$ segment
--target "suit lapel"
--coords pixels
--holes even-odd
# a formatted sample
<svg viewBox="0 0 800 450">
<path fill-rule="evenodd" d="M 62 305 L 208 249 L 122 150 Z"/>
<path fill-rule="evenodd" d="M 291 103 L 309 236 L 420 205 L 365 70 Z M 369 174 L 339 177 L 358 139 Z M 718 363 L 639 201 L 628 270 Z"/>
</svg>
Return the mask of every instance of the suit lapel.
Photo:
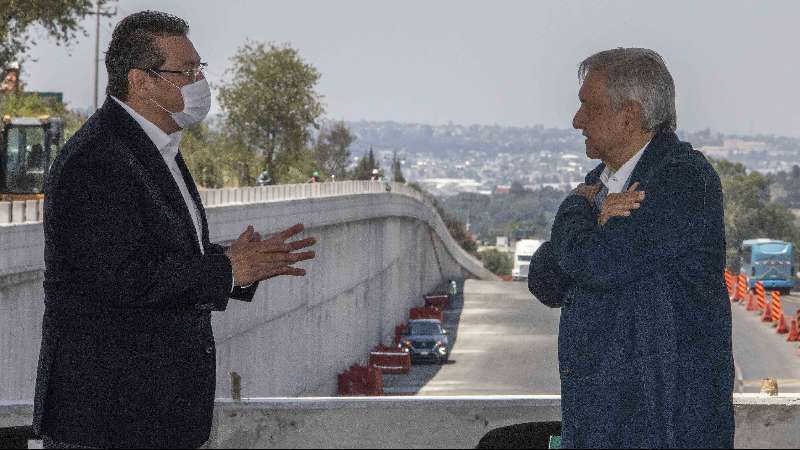
<svg viewBox="0 0 800 450">
<path fill-rule="evenodd" d="M 651 177 L 655 169 L 659 164 L 668 154 L 670 150 L 679 142 L 677 136 L 673 133 L 668 132 L 664 133 L 657 133 L 653 138 L 646 148 L 640 160 L 636 166 L 628 182 L 629 186 L 637 182 L 640 183 L 640 191 L 644 187 Z"/>
<path fill-rule="evenodd" d="M 202 238 L 204 243 L 210 243 L 208 226 L 203 204 L 195 183 L 181 153 L 179 152 L 176 158 L 178 166 L 183 176 L 185 182 L 192 198 L 195 203 L 200 215 L 201 223 Z"/>
<path fill-rule="evenodd" d="M 132 173 L 144 184 L 149 194 L 171 226 L 167 227 L 176 233 L 178 239 L 186 250 L 201 253 L 194 226 L 182 195 L 174 179 L 161 154 L 147 135 L 133 118 L 119 105 L 109 97 L 103 107 L 104 113 L 107 114 L 108 124 L 122 140 L 127 151 L 122 153 L 124 163 L 130 168 Z"/>
</svg>

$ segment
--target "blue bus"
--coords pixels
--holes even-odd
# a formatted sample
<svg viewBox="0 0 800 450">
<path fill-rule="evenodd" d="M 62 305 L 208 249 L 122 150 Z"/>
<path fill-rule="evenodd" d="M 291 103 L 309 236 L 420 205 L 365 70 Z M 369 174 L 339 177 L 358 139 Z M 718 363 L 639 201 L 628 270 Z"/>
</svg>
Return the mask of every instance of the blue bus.
<svg viewBox="0 0 800 450">
<path fill-rule="evenodd" d="M 782 295 L 787 295 L 795 285 L 795 270 L 793 256 L 793 244 L 787 242 L 768 239 L 744 240 L 739 251 L 741 272 L 749 278 L 749 288 L 754 289 L 756 282 L 760 281 L 766 290 L 775 290 L 780 291 Z"/>
</svg>

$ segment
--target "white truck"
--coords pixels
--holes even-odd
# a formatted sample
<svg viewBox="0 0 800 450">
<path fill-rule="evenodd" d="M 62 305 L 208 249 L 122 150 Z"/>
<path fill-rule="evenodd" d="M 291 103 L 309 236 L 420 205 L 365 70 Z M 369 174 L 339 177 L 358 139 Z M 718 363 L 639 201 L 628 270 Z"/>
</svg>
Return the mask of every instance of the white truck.
<svg viewBox="0 0 800 450">
<path fill-rule="evenodd" d="M 517 241 L 514 256 L 514 265 L 512 271 L 512 279 L 515 281 L 527 280 L 528 276 L 530 263 L 533 255 L 543 242 L 539 240 L 526 239 Z"/>
</svg>

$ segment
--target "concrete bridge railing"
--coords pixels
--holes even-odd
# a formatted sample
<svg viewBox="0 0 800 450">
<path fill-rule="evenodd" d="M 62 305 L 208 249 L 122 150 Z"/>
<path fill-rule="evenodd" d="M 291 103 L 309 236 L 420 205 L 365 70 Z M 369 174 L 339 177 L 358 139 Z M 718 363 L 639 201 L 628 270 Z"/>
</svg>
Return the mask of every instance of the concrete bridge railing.
<svg viewBox="0 0 800 450">
<path fill-rule="evenodd" d="M 364 363 L 370 350 L 379 343 L 390 343 L 396 325 L 406 321 L 409 308 L 422 305 L 422 297 L 449 279 L 495 278 L 453 240 L 440 216 L 423 195 L 401 184 L 370 182 L 341 182 L 307 185 L 211 190 L 203 191 L 212 241 L 225 245 L 235 239 L 250 223 L 264 235 L 304 222 L 307 236 L 318 237 L 317 259 L 301 265 L 308 270 L 307 278 L 279 278 L 262 283 L 252 304 L 232 301 L 227 311 L 213 316 L 217 348 L 217 393 L 229 391 L 228 373 L 233 370 L 242 376 L 242 395 L 265 397 L 310 395 L 327 396 L 336 394 L 336 375 L 355 363 Z M 40 343 L 43 308 L 43 230 L 41 221 L 0 226 L 0 400 L 31 400 Z"/>
<path fill-rule="evenodd" d="M 200 189 L 200 194 L 204 207 L 227 206 L 237 204 L 245 204 L 347 195 L 377 193 L 389 191 L 409 196 L 430 204 L 425 195 L 405 184 L 364 181 L 346 181 L 329 183 L 278 185 L 272 186 L 211 189 Z M 44 200 L 27 200 L 25 201 L 0 201 L 0 226 L 18 225 L 43 222 Z"/>
<path fill-rule="evenodd" d="M 490 397 L 394 397 L 372 398 L 254 398 L 241 401 L 217 400 L 212 431 L 206 448 L 475 448 L 491 431 L 525 423 L 551 423 L 560 421 L 560 396 L 494 396 Z M 734 398 L 736 427 L 735 448 L 797 448 L 800 443 L 800 395 L 770 397 L 753 394 L 736 394 Z M 0 428 L 29 425 L 33 406 L 29 403 L 0 403 Z"/>
</svg>

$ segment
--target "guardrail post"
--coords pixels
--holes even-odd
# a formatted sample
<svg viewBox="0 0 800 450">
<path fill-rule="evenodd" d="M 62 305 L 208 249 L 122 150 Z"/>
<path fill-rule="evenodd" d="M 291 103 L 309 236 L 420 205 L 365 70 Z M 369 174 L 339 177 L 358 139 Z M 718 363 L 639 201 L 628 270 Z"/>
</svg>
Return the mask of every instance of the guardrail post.
<svg viewBox="0 0 800 450">
<path fill-rule="evenodd" d="M 37 222 L 37 218 L 38 206 L 36 200 L 25 200 L 25 222 Z"/>
<path fill-rule="evenodd" d="M 12 223 L 13 219 L 12 210 L 12 202 L 0 202 L 0 224 L 8 224 Z"/>
<path fill-rule="evenodd" d="M 12 223 L 17 224 L 23 223 L 25 219 L 24 215 L 25 211 L 25 201 L 13 201 L 12 204 Z"/>
<path fill-rule="evenodd" d="M 214 205 L 217 206 L 221 206 L 222 204 L 221 198 L 222 194 L 222 190 L 220 189 L 215 189 L 214 192 Z"/>
<path fill-rule="evenodd" d="M 241 377 L 238 373 L 234 372 L 229 372 L 231 383 L 231 398 L 235 401 L 241 401 Z"/>
</svg>

